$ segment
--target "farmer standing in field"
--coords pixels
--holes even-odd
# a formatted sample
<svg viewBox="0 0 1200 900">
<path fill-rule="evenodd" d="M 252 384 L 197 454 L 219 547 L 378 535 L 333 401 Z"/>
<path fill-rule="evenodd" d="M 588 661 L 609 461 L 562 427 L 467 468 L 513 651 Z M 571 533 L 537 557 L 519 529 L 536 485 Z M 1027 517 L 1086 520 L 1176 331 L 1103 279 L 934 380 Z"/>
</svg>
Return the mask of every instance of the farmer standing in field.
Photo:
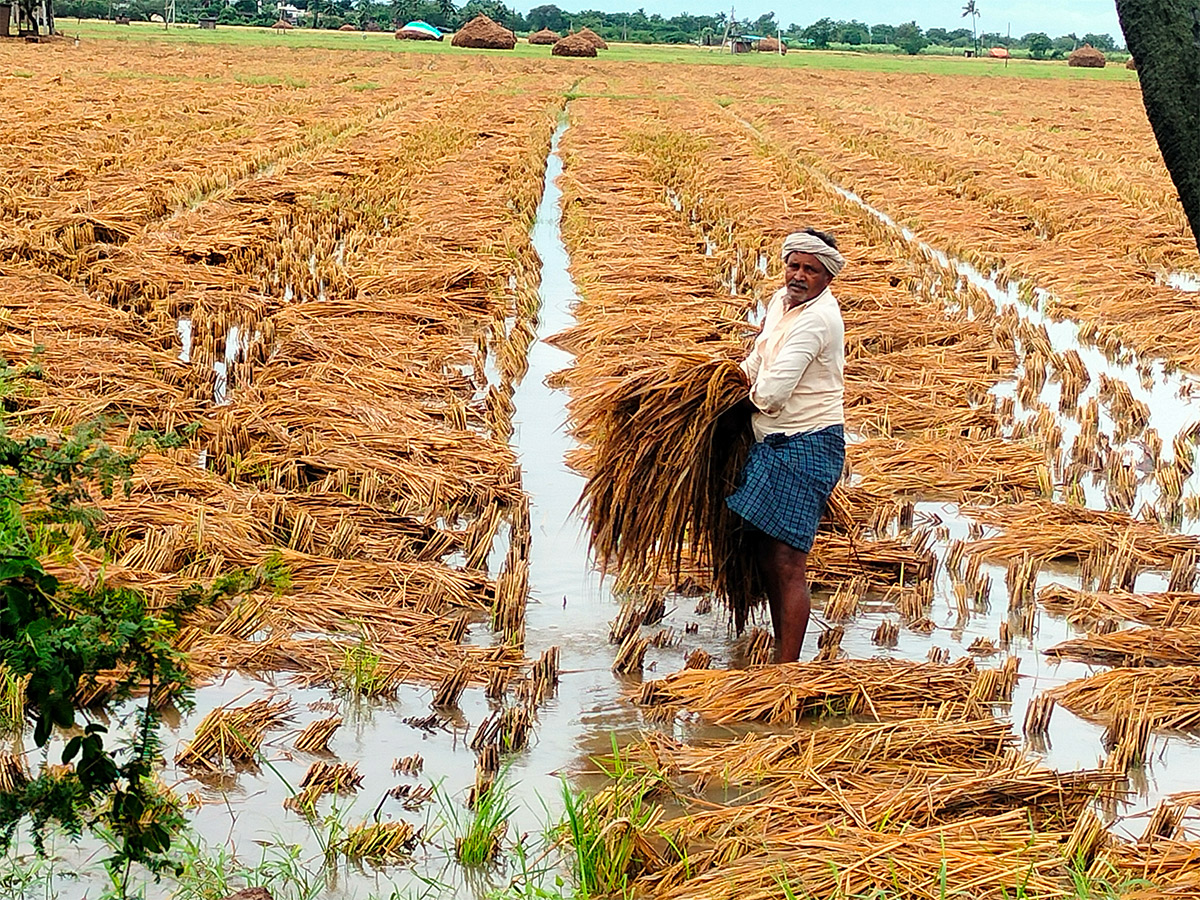
<svg viewBox="0 0 1200 900">
<path fill-rule="evenodd" d="M 788 235 L 782 246 L 785 282 L 770 300 L 764 325 L 742 367 L 750 382 L 749 402 L 754 406 L 752 424 L 756 439 L 733 495 L 726 499 L 729 508 L 757 530 L 759 562 L 767 593 L 780 662 L 797 661 L 808 623 L 811 601 L 806 571 L 807 558 L 828 499 L 843 470 L 845 451 L 843 426 L 844 362 L 844 328 L 838 303 L 828 286 L 845 265 L 833 236 L 810 228 Z"/>
</svg>

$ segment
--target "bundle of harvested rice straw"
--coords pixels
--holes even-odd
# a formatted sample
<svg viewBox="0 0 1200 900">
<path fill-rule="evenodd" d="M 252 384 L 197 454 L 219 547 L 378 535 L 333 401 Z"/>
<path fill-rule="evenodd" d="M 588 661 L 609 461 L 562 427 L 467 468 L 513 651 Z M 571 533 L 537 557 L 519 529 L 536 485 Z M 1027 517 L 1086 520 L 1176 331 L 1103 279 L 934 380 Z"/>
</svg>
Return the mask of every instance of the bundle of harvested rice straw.
<svg viewBox="0 0 1200 900">
<path fill-rule="evenodd" d="M 644 358 L 613 375 L 576 384 L 569 406 L 577 437 L 590 447 L 583 464 L 588 477 L 580 501 L 589 523 L 591 550 L 605 567 L 612 567 L 626 584 L 648 584 L 667 576 L 678 582 L 688 564 L 709 566 L 714 590 L 729 604 L 740 633 L 752 604 L 763 595 L 745 528 L 726 505 L 753 441 L 748 411 L 738 403 L 748 395 L 748 382 L 736 362 L 692 350 Z"/>
</svg>

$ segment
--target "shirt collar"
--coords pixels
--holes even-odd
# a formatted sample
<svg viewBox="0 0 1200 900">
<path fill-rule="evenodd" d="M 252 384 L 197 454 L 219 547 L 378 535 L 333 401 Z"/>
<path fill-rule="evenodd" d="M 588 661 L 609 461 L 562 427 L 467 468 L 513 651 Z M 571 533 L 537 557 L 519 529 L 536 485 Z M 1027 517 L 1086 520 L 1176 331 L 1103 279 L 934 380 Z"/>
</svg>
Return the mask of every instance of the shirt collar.
<svg viewBox="0 0 1200 900">
<path fill-rule="evenodd" d="M 797 310 L 807 308 L 823 298 L 830 293 L 830 287 L 827 286 L 822 292 L 806 301 L 793 305 L 789 305 L 786 292 L 786 288 L 780 289 L 784 292 L 781 295 L 781 304 L 785 314 Z"/>
</svg>

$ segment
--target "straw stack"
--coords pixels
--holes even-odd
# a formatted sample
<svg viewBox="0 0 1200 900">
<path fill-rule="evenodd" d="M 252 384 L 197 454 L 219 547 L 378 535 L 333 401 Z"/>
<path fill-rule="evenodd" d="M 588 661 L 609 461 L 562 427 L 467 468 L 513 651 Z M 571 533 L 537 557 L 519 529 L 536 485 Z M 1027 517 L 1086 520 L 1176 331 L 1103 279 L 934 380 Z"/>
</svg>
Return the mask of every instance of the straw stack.
<svg viewBox="0 0 1200 900">
<path fill-rule="evenodd" d="M 598 34 L 588 27 L 585 26 L 576 33 L 577 37 L 586 41 L 597 50 L 608 50 L 608 45 Z"/>
<path fill-rule="evenodd" d="M 454 35 L 451 42 L 452 46 L 458 47 L 512 50 L 516 44 L 515 34 L 483 14 L 479 14 L 461 27 Z"/>
<path fill-rule="evenodd" d="M 581 34 L 570 34 L 554 42 L 551 52 L 553 56 L 574 57 L 597 57 L 597 46 Z"/>
<path fill-rule="evenodd" d="M 1071 52 L 1068 57 L 1068 65 L 1074 67 L 1105 68 L 1107 60 L 1103 52 L 1088 44 L 1084 44 Z"/>
</svg>

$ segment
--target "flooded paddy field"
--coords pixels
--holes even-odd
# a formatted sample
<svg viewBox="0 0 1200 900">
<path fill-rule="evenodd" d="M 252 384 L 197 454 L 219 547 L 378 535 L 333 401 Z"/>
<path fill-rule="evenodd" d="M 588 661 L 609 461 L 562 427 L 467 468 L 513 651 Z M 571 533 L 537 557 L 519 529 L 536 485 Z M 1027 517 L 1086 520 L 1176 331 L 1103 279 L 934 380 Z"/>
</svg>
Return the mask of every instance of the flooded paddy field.
<svg viewBox="0 0 1200 900">
<path fill-rule="evenodd" d="M 46 555 L 46 568 L 70 583 L 131 586 L 159 604 L 233 571 L 252 573 L 238 589 L 193 612 L 175 637 L 197 686 L 195 710 L 164 715 L 161 779 L 187 817 L 180 874 L 134 879 L 138 894 L 219 900 L 244 885 L 267 885 L 276 899 L 504 896 L 852 897 L 1185 896 L 1200 890 L 1198 494 L 1195 318 L 1200 263 L 1131 80 L 1056 80 L 523 58 L 267 49 L 250 58 L 222 46 L 0 45 L 0 82 L 21 87 L 0 132 L 22 161 L 0 188 L 0 355 L 40 372 L 5 396 L 7 429 L 38 434 L 101 418 L 109 443 L 139 452 L 128 489 L 101 501 L 100 542 Z M 800 664 L 772 667 L 761 620 L 738 637 L 699 564 L 679 583 L 632 584 L 589 559 L 586 520 L 576 508 L 588 464 L 589 426 L 567 404 L 631 366 L 685 352 L 738 360 L 780 275 L 779 240 L 803 224 L 835 231 L 849 264 L 834 286 L 846 319 L 848 463 L 838 517 L 813 548 L 815 615 Z M 103 841 L 52 836 L 49 862 L 37 862 L 22 831 L 0 875 L 16 896 L 101 897 L 107 889 Z M 102 677 L 79 703 L 119 734 L 135 721 Z M 30 774 L 58 761 L 65 733 L 41 752 L 28 732 L 15 738 L 5 764 Z M 820 96 L 808 115 L 789 99 Z"/>
</svg>

